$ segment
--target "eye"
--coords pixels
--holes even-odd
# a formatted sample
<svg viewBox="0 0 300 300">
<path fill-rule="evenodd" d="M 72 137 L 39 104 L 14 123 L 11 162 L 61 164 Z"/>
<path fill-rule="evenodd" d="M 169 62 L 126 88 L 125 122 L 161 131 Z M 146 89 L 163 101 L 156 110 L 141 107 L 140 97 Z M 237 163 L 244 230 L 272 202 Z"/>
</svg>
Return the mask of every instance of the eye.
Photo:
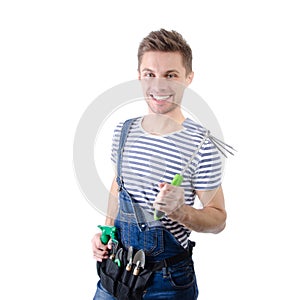
<svg viewBox="0 0 300 300">
<path fill-rule="evenodd" d="M 177 74 L 173 73 L 170 73 L 166 75 L 167 80 L 168 79 L 172 79 L 177 77 Z"/>
<path fill-rule="evenodd" d="M 152 78 L 156 76 L 154 74 L 150 72 L 147 72 L 143 74 L 143 77 L 148 78 Z"/>
</svg>

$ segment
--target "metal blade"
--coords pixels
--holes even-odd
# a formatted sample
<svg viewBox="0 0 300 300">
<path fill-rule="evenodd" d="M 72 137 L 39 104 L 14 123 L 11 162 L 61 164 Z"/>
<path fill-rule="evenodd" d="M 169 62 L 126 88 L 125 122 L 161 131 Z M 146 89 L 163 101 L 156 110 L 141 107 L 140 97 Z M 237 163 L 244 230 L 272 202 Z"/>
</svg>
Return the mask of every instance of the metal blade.
<svg viewBox="0 0 300 300">
<path fill-rule="evenodd" d="M 131 245 L 128 250 L 127 258 L 127 262 L 130 263 L 132 263 L 133 249 L 133 248 Z"/>
<path fill-rule="evenodd" d="M 145 260 L 146 260 L 144 251 L 143 250 L 139 250 L 135 255 L 133 259 L 133 263 L 137 265 L 139 265 L 140 268 L 144 268 L 145 264 Z M 137 263 L 140 262 L 139 264 Z"/>
<path fill-rule="evenodd" d="M 131 271 L 133 261 L 132 260 L 133 252 L 133 248 L 131 245 L 128 250 L 127 258 L 127 262 L 126 269 L 127 271 Z"/>
</svg>

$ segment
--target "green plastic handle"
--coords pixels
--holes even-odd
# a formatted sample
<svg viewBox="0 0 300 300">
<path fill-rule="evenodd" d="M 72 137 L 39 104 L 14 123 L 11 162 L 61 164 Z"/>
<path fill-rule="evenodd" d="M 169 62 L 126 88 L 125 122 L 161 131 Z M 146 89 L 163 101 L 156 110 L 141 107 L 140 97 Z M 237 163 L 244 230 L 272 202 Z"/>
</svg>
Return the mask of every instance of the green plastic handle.
<svg viewBox="0 0 300 300">
<path fill-rule="evenodd" d="M 171 185 L 176 186 L 180 186 L 183 180 L 183 176 L 179 174 L 176 174 L 173 178 L 173 179 L 171 183 Z M 158 220 L 164 216 L 164 212 L 159 211 L 155 210 L 154 215 L 154 220 Z"/>
<path fill-rule="evenodd" d="M 171 183 L 171 185 L 176 186 L 180 186 L 183 180 L 183 176 L 179 174 L 176 174 L 173 179 Z"/>
<path fill-rule="evenodd" d="M 100 238 L 102 243 L 105 245 L 107 244 L 110 239 L 112 239 L 113 242 L 116 241 L 117 235 L 116 237 L 117 231 L 117 230 L 115 226 L 100 225 L 98 226 L 102 232 L 102 234 Z"/>
</svg>

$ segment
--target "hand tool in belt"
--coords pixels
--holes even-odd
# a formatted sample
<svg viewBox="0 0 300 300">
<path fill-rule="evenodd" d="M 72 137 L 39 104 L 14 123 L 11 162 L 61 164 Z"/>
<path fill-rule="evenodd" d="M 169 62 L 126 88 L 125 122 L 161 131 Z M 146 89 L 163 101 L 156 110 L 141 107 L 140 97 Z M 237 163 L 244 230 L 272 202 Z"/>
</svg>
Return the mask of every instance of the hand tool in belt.
<svg viewBox="0 0 300 300">
<path fill-rule="evenodd" d="M 115 226 L 102 225 L 98 225 L 98 227 L 102 232 L 100 239 L 103 244 L 106 245 L 110 239 L 116 244 L 118 244 L 117 237 L 117 230 Z"/>
<path fill-rule="evenodd" d="M 131 245 L 128 249 L 126 265 L 126 267 L 122 275 L 122 279 L 121 279 L 123 283 L 127 285 L 131 276 L 132 276 L 131 269 L 132 271 L 133 257 L 133 248 Z"/>
<path fill-rule="evenodd" d="M 137 277 L 142 269 L 144 269 L 145 265 L 145 263 L 146 259 L 144 251 L 141 248 L 135 255 L 133 259 L 133 265 L 135 265 L 135 267 L 133 271 L 133 275 L 130 279 L 129 285 L 128 283 L 129 288 L 133 288 L 135 284 L 136 280 Z"/>
<path fill-rule="evenodd" d="M 139 250 L 135 255 L 133 261 L 133 263 L 135 266 L 133 273 L 133 275 L 138 276 L 142 268 L 143 270 L 145 266 L 145 260 L 146 260 L 144 251 L 143 250 Z"/>
<path fill-rule="evenodd" d="M 127 262 L 126 269 L 127 271 L 131 271 L 133 260 L 132 261 L 133 253 L 133 248 L 131 245 L 128 250 L 127 258 Z"/>
<path fill-rule="evenodd" d="M 111 254 L 109 258 L 114 261 L 117 251 L 118 245 L 117 243 L 112 242 L 112 245 Z"/>
<path fill-rule="evenodd" d="M 120 269 L 123 255 L 123 248 L 120 248 L 117 252 L 115 256 L 115 260 L 114 261 L 118 266 Z"/>
<path fill-rule="evenodd" d="M 98 227 L 102 232 L 100 239 L 102 243 L 102 244 L 107 245 L 110 239 L 111 241 L 112 249 L 110 257 L 110 259 L 114 260 L 115 255 L 117 251 L 118 245 L 119 243 L 117 239 L 117 228 L 114 226 L 102 225 L 98 225 Z M 98 266 L 98 261 L 97 264 Z"/>
</svg>

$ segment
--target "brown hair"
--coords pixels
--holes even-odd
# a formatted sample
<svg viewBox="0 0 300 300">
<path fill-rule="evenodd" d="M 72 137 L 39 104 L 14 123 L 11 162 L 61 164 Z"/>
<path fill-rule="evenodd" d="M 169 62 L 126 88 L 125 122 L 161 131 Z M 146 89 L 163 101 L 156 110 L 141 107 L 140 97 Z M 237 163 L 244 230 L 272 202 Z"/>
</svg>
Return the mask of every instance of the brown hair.
<svg viewBox="0 0 300 300">
<path fill-rule="evenodd" d="M 168 31 L 164 29 L 160 29 L 159 31 L 153 31 L 148 34 L 142 41 L 139 46 L 138 51 L 138 70 L 140 69 L 141 61 L 143 56 L 145 52 L 153 51 L 172 52 L 179 52 L 181 55 L 183 64 L 186 70 L 186 75 L 192 72 L 192 51 L 190 47 L 187 43 L 183 38 L 181 34 L 173 30 L 172 31 Z"/>
</svg>

